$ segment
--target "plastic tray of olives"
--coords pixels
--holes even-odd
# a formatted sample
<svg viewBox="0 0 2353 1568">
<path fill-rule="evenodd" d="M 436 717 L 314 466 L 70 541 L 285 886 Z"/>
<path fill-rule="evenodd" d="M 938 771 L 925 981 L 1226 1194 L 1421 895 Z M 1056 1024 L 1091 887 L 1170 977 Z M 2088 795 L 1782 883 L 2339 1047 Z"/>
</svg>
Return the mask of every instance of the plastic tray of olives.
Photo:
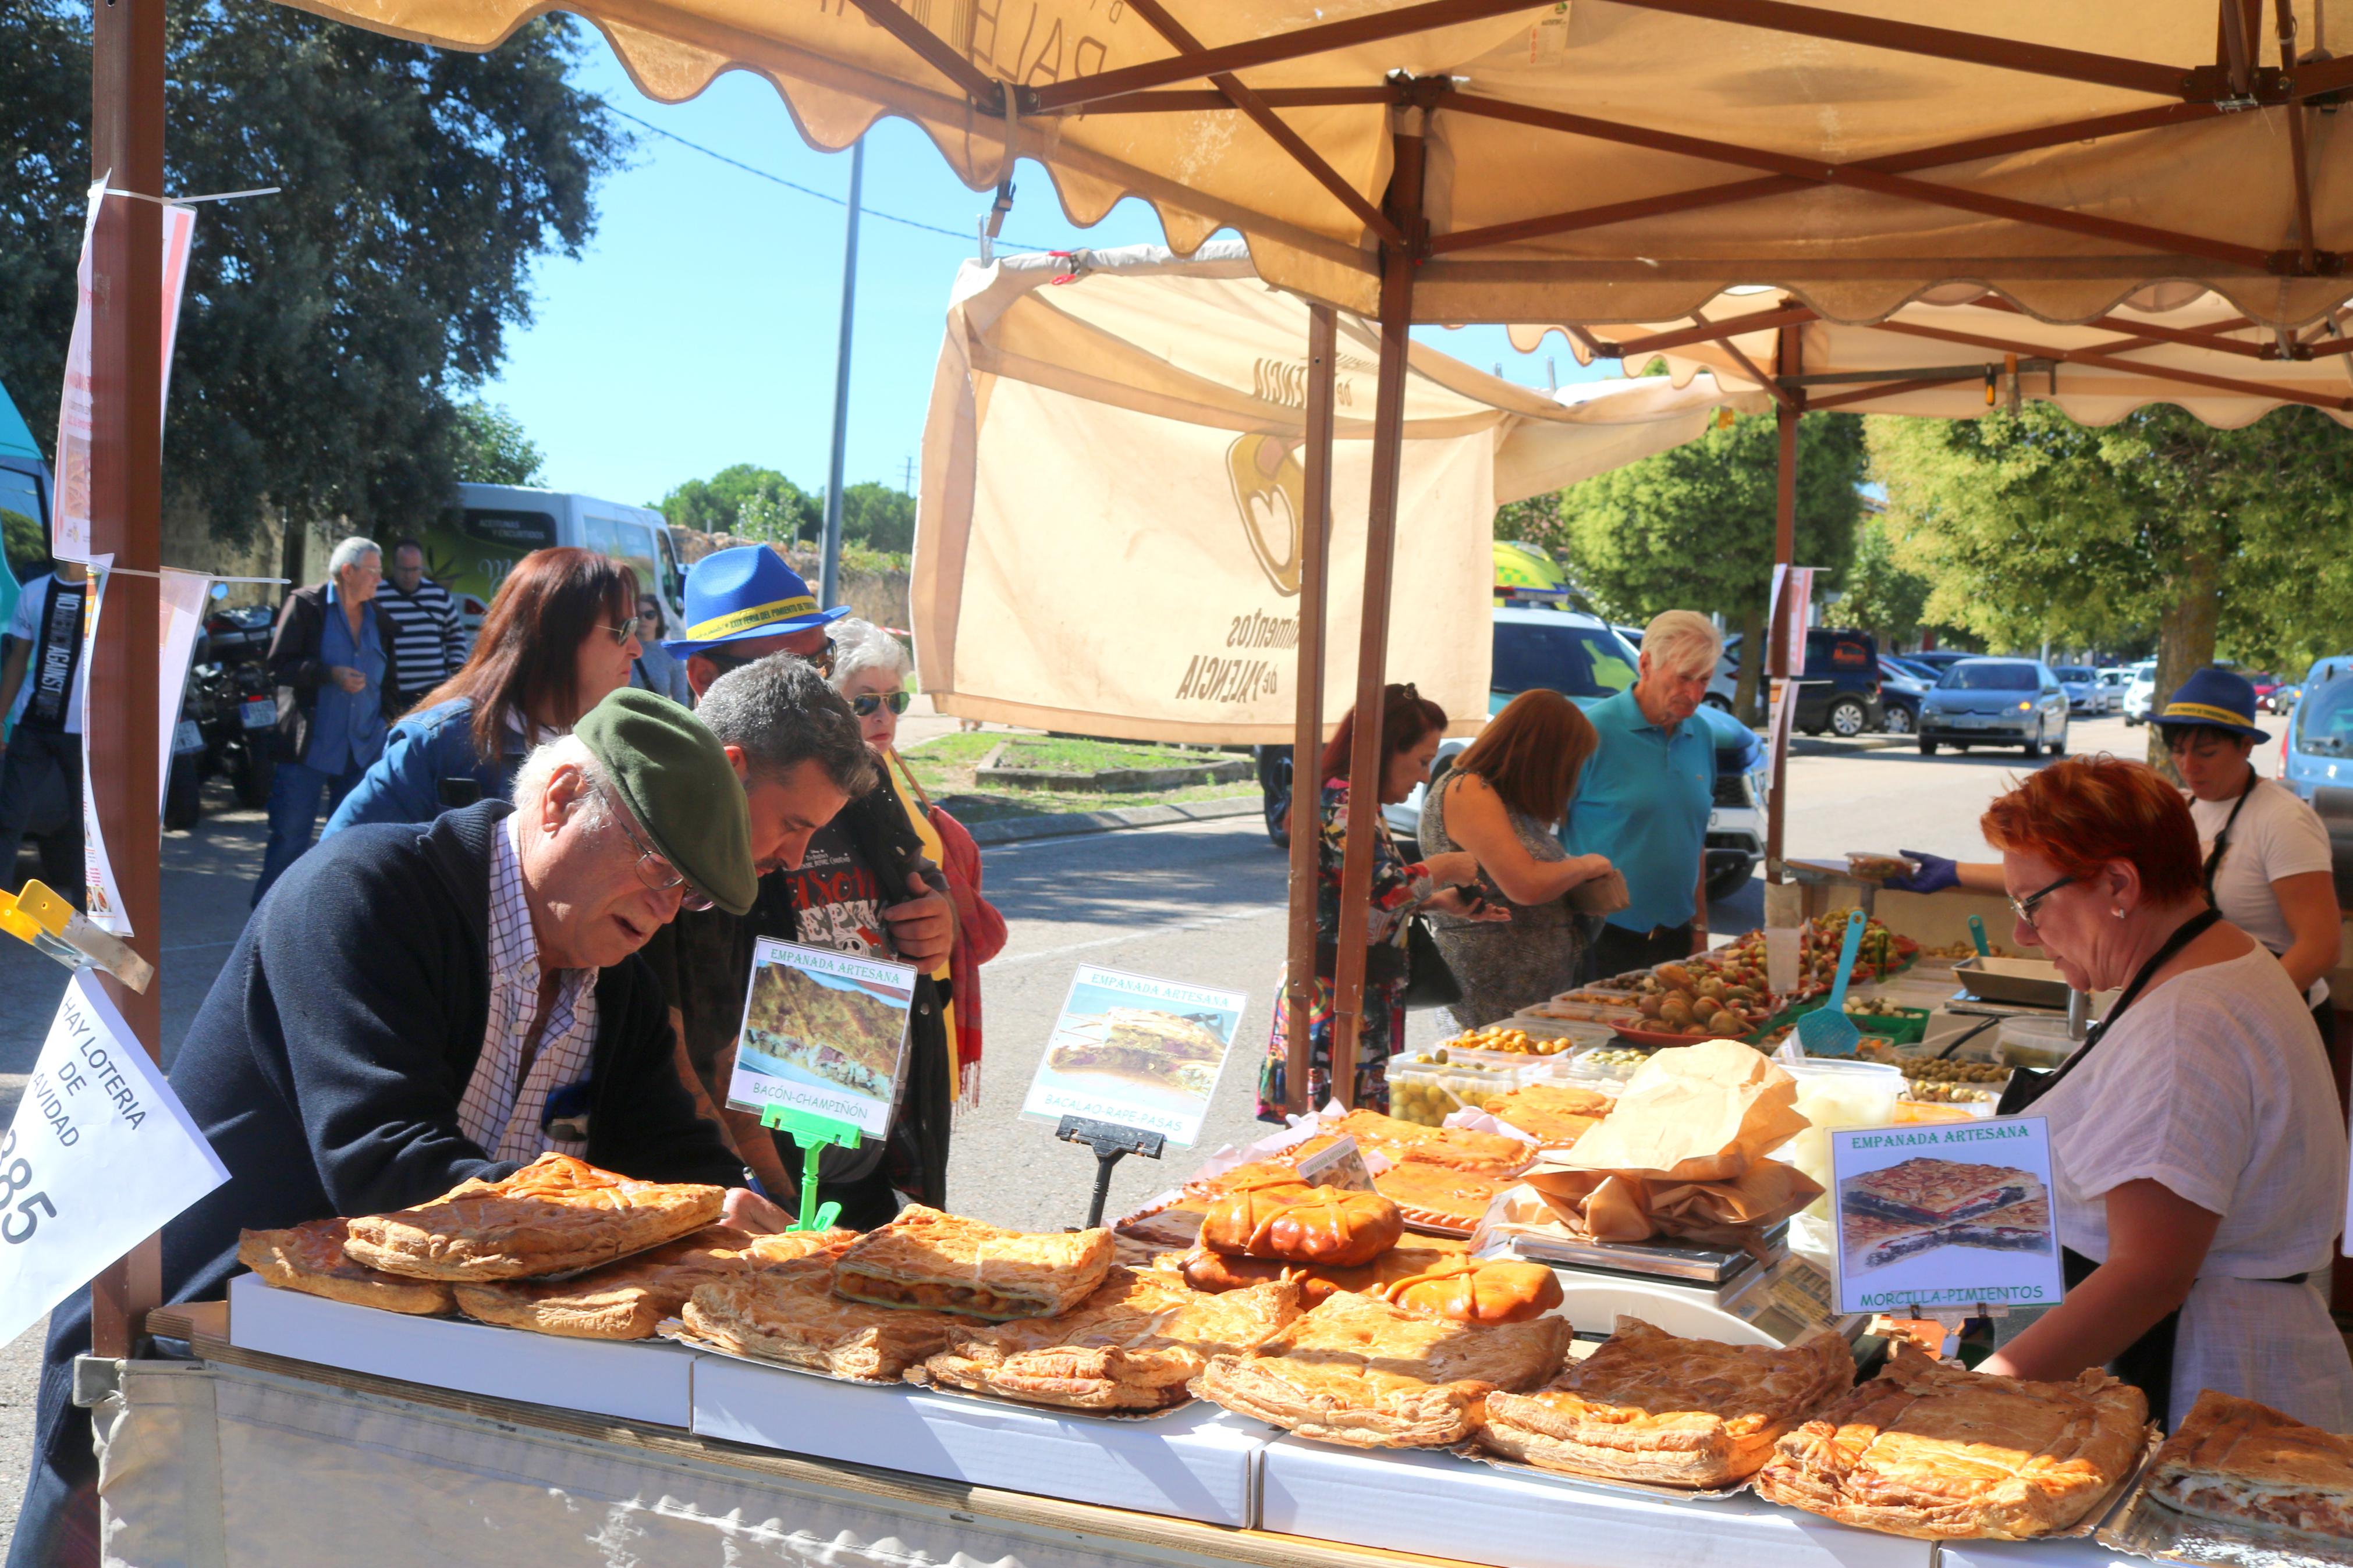
<svg viewBox="0 0 2353 1568">
<path fill-rule="evenodd" d="M 1653 1053 L 1651 1049 L 1621 1043 L 1584 1047 L 1570 1058 L 1566 1077 L 1570 1081 L 1606 1084 L 1623 1084 Z"/>
<path fill-rule="evenodd" d="M 1389 1115 L 1419 1125 L 1439 1126 L 1457 1110 L 1482 1107 L 1486 1100 L 1517 1088 L 1537 1070 L 1526 1067 L 1495 1068 L 1456 1061 L 1450 1051 L 1437 1049 L 1390 1059 L 1387 1075 L 1390 1099 Z"/>
</svg>

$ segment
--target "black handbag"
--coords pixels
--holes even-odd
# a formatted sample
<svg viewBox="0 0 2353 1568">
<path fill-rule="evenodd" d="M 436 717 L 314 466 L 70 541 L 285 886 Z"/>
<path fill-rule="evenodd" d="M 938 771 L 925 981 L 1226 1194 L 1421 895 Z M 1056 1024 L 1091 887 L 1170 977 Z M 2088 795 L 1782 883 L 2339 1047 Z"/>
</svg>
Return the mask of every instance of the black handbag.
<svg viewBox="0 0 2353 1568">
<path fill-rule="evenodd" d="M 1461 1002 L 1463 994 L 1461 984 L 1443 956 L 1425 919 L 1418 915 L 1410 918 L 1406 949 L 1408 979 L 1401 1003 L 1409 1010 L 1450 1006 Z"/>
</svg>

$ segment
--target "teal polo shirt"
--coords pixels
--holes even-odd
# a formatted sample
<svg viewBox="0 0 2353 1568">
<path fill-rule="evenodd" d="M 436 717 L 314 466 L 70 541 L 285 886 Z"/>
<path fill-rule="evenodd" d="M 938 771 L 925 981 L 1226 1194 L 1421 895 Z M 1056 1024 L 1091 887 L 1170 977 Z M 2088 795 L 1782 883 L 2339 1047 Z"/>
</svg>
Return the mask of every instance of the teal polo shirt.
<svg viewBox="0 0 2353 1568">
<path fill-rule="evenodd" d="M 1626 877 L 1631 900 L 1628 908 L 1608 917 L 1608 923 L 1640 933 L 1690 922 L 1713 804 L 1715 761 L 1711 733 L 1697 718 L 1685 720 L 1671 733 L 1646 719 L 1630 689 L 1585 710 L 1600 740 L 1598 751 L 1584 769 L 1560 838 L 1570 855 L 1602 854 Z"/>
</svg>

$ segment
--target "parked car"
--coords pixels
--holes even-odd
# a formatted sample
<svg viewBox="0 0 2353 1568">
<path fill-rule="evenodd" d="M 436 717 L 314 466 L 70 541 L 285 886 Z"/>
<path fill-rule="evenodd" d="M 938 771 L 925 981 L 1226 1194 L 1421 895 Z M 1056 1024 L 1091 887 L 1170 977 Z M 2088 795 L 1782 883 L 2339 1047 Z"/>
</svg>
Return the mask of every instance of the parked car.
<svg viewBox="0 0 2353 1568">
<path fill-rule="evenodd" d="M 2308 803 L 2320 787 L 2353 788 L 2353 656 L 2331 656 L 2315 662 L 2301 682 L 2301 694 L 2282 740 L 2280 780 Z"/>
<path fill-rule="evenodd" d="M 1922 675 L 1917 669 L 1883 654 L 1880 658 L 1883 712 L 1882 729 L 1889 734 L 1916 734 L 1922 700 L 1926 691 L 1936 684 L 1936 677 Z"/>
<path fill-rule="evenodd" d="M 2247 677 L 2254 689 L 2258 711 L 2277 711 L 2274 700 L 2276 691 L 2283 683 L 2281 678 L 2274 673 L 2250 673 Z"/>
<path fill-rule="evenodd" d="M 2067 696 L 2071 716 L 2096 717 L 2107 712 L 2107 692 L 2100 681 L 2098 671 L 2088 666 L 2063 666 L 2053 670 Z"/>
<path fill-rule="evenodd" d="M 1958 650 L 1940 649 L 1929 650 L 1905 656 L 1908 662 L 1922 665 L 1937 672 L 1940 677 L 1945 669 L 1964 659 L 1983 656 Z"/>
<path fill-rule="evenodd" d="M 2273 712 L 2283 715 L 2291 714 L 2302 699 L 2304 688 L 2300 683 L 2284 683 L 2275 689 L 2270 700 L 2270 708 Z"/>
<path fill-rule="evenodd" d="M 2134 666 L 2118 665 L 2100 668 L 2096 674 L 2106 696 L 2108 711 L 2112 713 L 2121 712 L 2124 700 L 2130 684 Z"/>
<path fill-rule="evenodd" d="M 1922 755 L 1932 755 L 1945 743 L 1965 752 L 1977 744 L 2022 744 L 2026 756 L 2064 753 L 2070 710 L 2068 697 L 2053 671 L 2036 659 L 1977 658 L 1954 663 L 1923 700 L 1919 745 Z"/>
<path fill-rule="evenodd" d="M 1932 686 L 1941 675 L 1942 666 L 1922 663 L 1917 656 L 1898 656 L 1883 654 L 1883 662 L 1894 664 L 1905 673 Z"/>
<path fill-rule="evenodd" d="M 1799 679 L 1793 725 L 1811 736 L 1829 732 L 1845 739 L 1880 729 L 1883 722 L 1883 684 L 1875 639 L 1866 631 L 1811 627 L 1807 631 L 1805 668 Z"/>
<path fill-rule="evenodd" d="M 1506 607 L 1494 610 L 1490 712 L 1498 710 L 1521 691 L 1539 688 L 1556 689 L 1586 708 L 1627 689 L 1636 679 L 1638 657 L 1628 641 L 1595 616 L 1558 609 Z M 1705 726 L 1715 742 L 1715 800 L 1704 845 L 1709 897 L 1723 898 L 1749 879 L 1765 852 L 1763 806 L 1769 780 L 1765 748 L 1754 731 L 1724 711 L 1704 705 L 1690 721 Z M 1404 804 L 1384 807 L 1384 819 L 1409 856 L 1418 835 L 1424 790 L 1419 786 Z M 1468 741 L 1451 739 L 1441 744 L 1440 760 L 1463 749 Z"/>
<path fill-rule="evenodd" d="M 2134 665 L 2123 704 L 2123 716 L 2128 728 L 2147 723 L 2154 702 L 2156 661 L 2148 660 Z"/>
</svg>

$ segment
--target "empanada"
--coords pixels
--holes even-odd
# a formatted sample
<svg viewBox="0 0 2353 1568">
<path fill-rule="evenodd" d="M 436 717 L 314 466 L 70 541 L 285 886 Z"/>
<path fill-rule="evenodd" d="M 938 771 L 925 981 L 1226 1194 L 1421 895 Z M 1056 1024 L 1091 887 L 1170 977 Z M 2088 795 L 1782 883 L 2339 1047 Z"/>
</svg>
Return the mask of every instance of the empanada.
<svg viewBox="0 0 2353 1568">
<path fill-rule="evenodd" d="M 699 1285 L 680 1315 L 689 1330 L 726 1352 L 866 1381 L 896 1382 L 907 1368 L 943 1350 L 955 1318 L 929 1310 L 878 1306 L 842 1300 L 832 1291 L 835 1255 L 821 1252 Z"/>
<path fill-rule="evenodd" d="M 1269 1176 L 1233 1190 L 1211 1203 L 1198 1232 L 1202 1246 L 1219 1252 L 1345 1268 L 1366 1264 L 1396 1244 L 1404 1227 L 1396 1204 L 1378 1194 L 1302 1184 L 1295 1179 Z"/>
<path fill-rule="evenodd" d="M 1482 1100 L 1480 1107 L 1517 1131 L 1535 1139 L 1542 1147 L 1567 1148 L 1613 1109 L 1615 1102 L 1597 1091 L 1567 1084 L 1530 1084 Z"/>
<path fill-rule="evenodd" d="M 2180 1428 L 2161 1447 L 2149 1473 L 2148 1494 L 2182 1513 L 2257 1531 L 2317 1537 L 2340 1544 L 2353 1541 L 2353 1439 L 2299 1422 L 2268 1406 L 2210 1388 L 2203 1390 Z"/>
<path fill-rule="evenodd" d="M 1554 1270 L 1541 1264 L 1506 1259 L 1479 1259 L 1455 1256 L 1417 1274 L 1388 1284 L 1377 1292 L 1384 1300 L 1411 1311 L 1472 1324 L 1515 1323 L 1538 1317 L 1564 1301 L 1564 1291 Z"/>
<path fill-rule="evenodd" d="M 1008 1230 L 912 1204 L 885 1226 L 866 1234 L 844 1251 L 835 1268 L 834 1289 L 846 1300 L 894 1308 L 920 1308 L 999 1321 L 1057 1315 L 1077 1304 L 1101 1284 L 1111 1266 L 1113 1246 L 1110 1230 L 1102 1227 L 1072 1233 L 1026 1233 Z"/>
<path fill-rule="evenodd" d="M 1253 1347 L 1295 1318 L 1300 1310 L 1298 1285 L 1278 1279 L 1220 1294 L 1194 1291 L 1174 1271 L 1114 1268 L 1103 1285 L 1073 1310 L 1055 1319 L 951 1329 L 947 1350 L 928 1359 L 910 1378 L 997 1394 L 1029 1403 L 1089 1410 L 1150 1410 L 1180 1402 L 1209 1357 Z"/>
<path fill-rule="evenodd" d="M 1533 1144 L 1498 1134 L 1417 1124 L 1359 1109 L 1327 1125 L 1337 1135 L 1354 1137 L 1360 1151 L 1376 1151 L 1396 1163 L 1427 1164 L 1493 1177 L 1513 1177 L 1532 1163 L 1537 1152 Z"/>
<path fill-rule="evenodd" d="M 572 1156 L 549 1153 L 494 1184 L 470 1179 L 443 1196 L 409 1209 L 351 1220 L 343 1250 L 360 1264 L 411 1278 L 474 1281 L 531 1278 L 604 1264 L 692 1233 L 720 1219 L 725 1194 L 721 1186 L 640 1182 L 594 1167 Z"/>
<path fill-rule="evenodd" d="M 1499 1194 L 1510 1184 L 1508 1179 L 1474 1173 L 1428 1163 L 1400 1163 L 1374 1176 L 1375 1188 L 1396 1204 L 1407 1226 L 1468 1237 L 1473 1232 Z"/>
<path fill-rule="evenodd" d="M 336 1217 L 309 1221 L 288 1229 L 241 1230 L 237 1258 L 271 1287 L 312 1294 L 334 1300 L 411 1315 L 435 1315 L 449 1311 L 453 1301 L 447 1283 L 406 1279 L 366 1267 L 348 1257 L 343 1248 L 349 1222 Z"/>
<path fill-rule="evenodd" d="M 1302 1309 L 1314 1307 L 1336 1290 L 1377 1293 L 1383 1286 L 1426 1272 L 1446 1261 L 1464 1256 L 1465 1243 L 1439 1237 L 1414 1237 L 1383 1253 L 1368 1264 L 1345 1268 L 1220 1254 L 1201 1247 L 1186 1255 L 1176 1266 L 1192 1289 L 1212 1292 L 1242 1289 L 1266 1280 L 1290 1279 L 1300 1286 Z"/>
<path fill-rule="evenodd" d="M 650 1338 L 660 1321 L 677 1315 L 697 1286 L 744 1272 L 756 1259 L 774 1261 L 846 1246 L 856 1233 L 839 1231 L 755 1236 L 718 1225 L 676 1241 L 564 1280 L 505 1281 L 456 1286 L 457 1307 L 468 1316 L 483 1321 L 565 1337 L 621 1340 Z"/>
<path fill-rule="evenodd" d="M 1493 1327 L 1479 1327 L 1414 1314 L 1367 1295 L 1336 1293 L 1253 1351 L 1212 1358 L 1194 1385 L 1194 1392 L 1236 1412 L 1318 1440 L 1358 1447 L 1445 1446 L 1459 1442 L 1478 1426 L 1489 1393 L 1535 1387 L 1556 1372 L 1573 1332 L 1567 1318 L 1552 1317 Z"/>
<path fill-rule="evenodd" d="M 1772 1453 L 1775 1440 L 1853 1382 L 1855 1366 L 1847 1342 L 1835 1333 L 1819 1332 L 1787 1347 L 1729 1344 L 1678 1337 L 1632 1317 L 1620 1316 L 1612 1337 L 1582 1362 L 1572 1362 L 1546 1386 L 1528 1395 L 1500 1393 L 1489 1396 L 1478 1441 L 1491 1452 L 1562 1473 L 1703 1489 L 1728 1486 L 1753 1474 Z"/>
</svg>

